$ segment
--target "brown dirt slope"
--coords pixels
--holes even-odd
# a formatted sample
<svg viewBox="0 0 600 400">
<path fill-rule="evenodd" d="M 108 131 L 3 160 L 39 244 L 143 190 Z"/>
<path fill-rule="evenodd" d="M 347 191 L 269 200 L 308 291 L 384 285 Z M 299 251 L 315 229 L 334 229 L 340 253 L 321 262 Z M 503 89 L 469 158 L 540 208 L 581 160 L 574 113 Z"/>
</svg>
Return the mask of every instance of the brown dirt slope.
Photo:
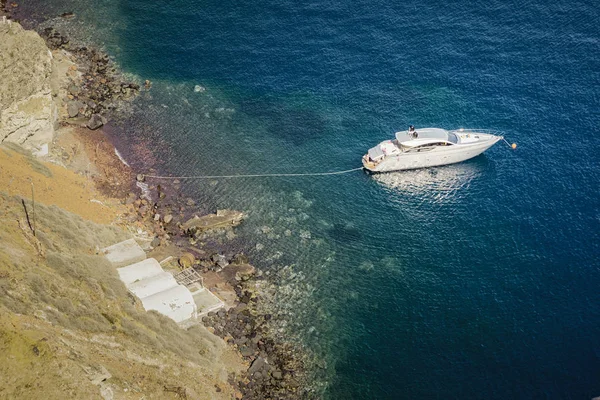
<svg viewBox="0 0 600 400">
<path fill-rule="evenodd" d="M 32 199 L 32 182 L 36 202 L 57 206 L 68 211 L 76 213 L 86 219 L 100 223 L 109 223 L 115 221 L 118 215 L 124 212 L 118 201 L 103 196 L 95 187 L 93 181 L 60 166 L 40 161 L 16 145 L 6 144 L 0 146 L 0 190 L 12 195 L 18 195 L 28 199 Z"/>
</svg>

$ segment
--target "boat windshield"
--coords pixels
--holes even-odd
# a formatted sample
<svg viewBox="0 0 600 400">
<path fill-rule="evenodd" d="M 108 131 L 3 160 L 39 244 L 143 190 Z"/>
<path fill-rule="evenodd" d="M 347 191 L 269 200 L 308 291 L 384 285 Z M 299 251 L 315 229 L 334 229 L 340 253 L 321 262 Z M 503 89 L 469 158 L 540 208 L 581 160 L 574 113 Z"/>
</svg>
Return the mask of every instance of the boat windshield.
<svg viewBox="0 0 600 400">
<path fill-rule="evenodd" d="M 448 132 L 448 141 L 452 143 L 456 144 L 458 143 L 458 139 L 457 135 L 452 132 Z"/>
</svg>

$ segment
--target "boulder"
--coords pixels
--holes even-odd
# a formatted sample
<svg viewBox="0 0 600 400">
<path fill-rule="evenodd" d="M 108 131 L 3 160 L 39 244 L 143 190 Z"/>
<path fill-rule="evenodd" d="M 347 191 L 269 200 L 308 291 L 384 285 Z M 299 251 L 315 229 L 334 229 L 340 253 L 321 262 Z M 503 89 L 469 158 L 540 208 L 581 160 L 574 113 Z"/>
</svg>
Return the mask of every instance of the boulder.
<svg viewBox="0 0 600 400">
<path fill-rule="evenodd" d="M 249 262 L 249 258 L 245 255 L 243 253 L 239 253 L 234 256 L 232 262 L 234 264 L 248 264 Z"/>
<path fill-rule="evenodd" d="M 67 111 L 70 118 L 74 118 L 75 117 L 79 114 L 79 110 L 83 107 L 83 103 L 79 101 L 70 101 L 67 106 Z"/>
<path fill-rule="evenodd" d="M 242 346 L 239 350 L 240 350 L 240 354 L 244 357 L 250 357 L 254 355 L 255 353 L 256 352 L 252 349 L 246 346 Z"/>
<path fill-rule="evenodd" d="M 281 380 L 283 378 L 282 373 L 281 371 L 277 370 L 276 370 L 272 372 L 273 379 L 274 378 L 278 380 Z"/>
<path fill-rule="evenodd" d="M 98 107 L 97 103 L 92 100 L 88 100 L 87 103 L 88 107 L 93 110 L 94 110 Z"/>
<path fill-rule="evenodd" d="M 225 256 L 221 254 L 213 254 L 211 257 L 211 261 L 216 265 L 222 268 L 226 267 L 226 266 L 230 264 L 227 261 Z"/>
<path fill-rule="evenodd" d="M 89 120 L 86 125 L 89 129 L 94 130 L 95 130 L 106 124 L 107 120 L 102 116 L 98 114 L 93 114 Z"/>
<path fill-rule="evenodd" d="M 81 88 L 78 86 L 74 84 L 71 84 L 68 88 L 68 92 L 73 96 L 78 96 L 81 92 Z"/>
<path fill-rule="evenodd" d="M 55 49 L 65 46 L 69 43 L 69 39 L 65 36 L 63 36 L 60 32 L 56 31 L 54 27 L 49 27 L 44 30 L 42 34 L 45 39 L 47 44 L 50 48 Z"/>
<path fill-rule="evenodd" d="M 256 268 L 249 264 L 243 264 L 236 267 L 235 277 L 236 281 L 246 281 L 253 277 L 256 273 Z"/>
<path fill-rule="evenodd" d="M 247 372 L 251 375 L 262 370 L 270 368 L 269 367 L 269 365 L 267 361 L 262 357 L 257 357 L 253 362 Z"/>
<path fill-rule="evenodd" d="M 103 382 L 111 378 L 112 376 L 108 370 L 102 365 L 96 365 L 92 366 L 82 365 L 81 367 L 87 375 L 93 385 L 99 385 Z"/>
<path fill-rule="evenodd" d="M 187 252 L 189 253 L 184 253 L 179 259 L 179 265 L 183 268 L 189 268 L 194 264 L 195 260 L 195 256 L 191 253 Z"/>
</svg>

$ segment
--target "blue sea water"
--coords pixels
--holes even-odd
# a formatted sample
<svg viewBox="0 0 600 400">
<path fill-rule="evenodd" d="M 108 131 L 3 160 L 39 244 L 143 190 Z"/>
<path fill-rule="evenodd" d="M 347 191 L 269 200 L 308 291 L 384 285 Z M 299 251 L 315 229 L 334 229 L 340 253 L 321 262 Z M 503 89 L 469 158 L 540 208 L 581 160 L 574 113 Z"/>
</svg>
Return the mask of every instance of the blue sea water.
<svg viewBox="0 0 600 400">
<path fill-rule="evenodd" d="M 357 173 L 326 177 L 183 181 L 184 190 L 201 201 L 203 209 L 232 207 L 249 213 L 235 240 L 251 246 L 250 257 L 279 285 L 269 292 L 281 335 L 303 343 L 319 362 L 314 377 L 318 396 L 334 399 L 407 399 L 454 398 L 582 399 L 600 395 L 600 236 L 599 165 L 600 131 L 600 8 L 593 1 L 343 1 L 337 2 L 273 0 L 254 2 L 180 0 L 76 1 L 23 2 L 31 13 L 49 14 L 75 10 L 80 30 L 104 45 L 126 72 L 153 81 L 153 88 L 135 103 L 137 114 L 126 123 L 118 140 L 120 152 L 140 171 L 152 169 L 174 175 L 316 172 L 357 168 L 366 149 L 409 125 L 496 129 L 519 146 L 514 152 L 501 142 L 478 158 L 452 166 L 374 176 Z"/>
</svg>

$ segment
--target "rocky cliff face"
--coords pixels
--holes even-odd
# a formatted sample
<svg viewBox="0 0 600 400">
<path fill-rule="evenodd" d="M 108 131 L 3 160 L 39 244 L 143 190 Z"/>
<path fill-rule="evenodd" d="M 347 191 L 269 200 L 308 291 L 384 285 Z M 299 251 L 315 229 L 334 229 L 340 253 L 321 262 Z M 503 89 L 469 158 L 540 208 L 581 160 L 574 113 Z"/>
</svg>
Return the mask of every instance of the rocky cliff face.
<svg viewBox="0 0 600 400">
<path fill-rule="evenodd" d="M 44 151 L 44 147 L 52 141 L 57 119 L 57 107 L 53 99 L 50 80 L 52 75 L 53 61 L 52 55 L 42 38 L 35 32 L 25 30 L 17 23 L 0 19 L 0 142 L 15 142 L 35 152 Z"/>
</svg>

